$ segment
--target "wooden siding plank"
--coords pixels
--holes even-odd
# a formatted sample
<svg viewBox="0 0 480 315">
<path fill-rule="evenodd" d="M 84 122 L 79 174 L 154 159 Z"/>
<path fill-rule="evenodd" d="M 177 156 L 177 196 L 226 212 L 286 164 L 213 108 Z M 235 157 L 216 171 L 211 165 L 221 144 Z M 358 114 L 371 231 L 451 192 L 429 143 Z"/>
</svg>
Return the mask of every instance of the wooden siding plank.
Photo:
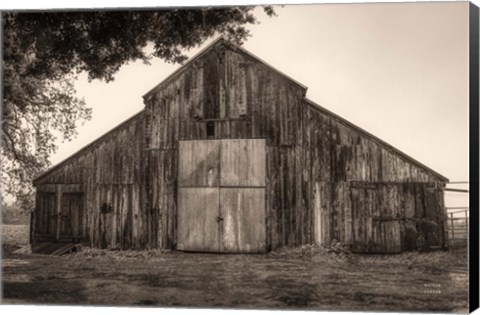
<svg viewBox="0 0 480 315">
<path fill-rule="evenodd" d="M 112 239 L 112 225 L 113 199 L 113 193 L 111 185 L 101 185 L 99 190 L 100 192 L 99 204 L 98 207 L 100 211 L 99 216 L 99 244 L 100 248 L 110 248 Z"/>
<path fill-rule="evenodd" d="M 440 215 L 443 210 L 438 208 L 437 196 L 436 193 L 435 188 L 424 187 L 423 190 L 425 203 L 425 212 L 424 229 L 426 237 L 426 245 L 429 247 L 433 247 L 442 246 L 442 238 L 443 234 L 440 229 L 441 225 L 441 220 Z"/>
<path fill-rule="evenodd" d="M 369 241 L 364 230 L 366 227 L 366 221 L 367 217 L 366 214 L 367 210 L 370 205 L 365 189 L 357 188 L 352 188 L 350 194 L 351 194 L 352 210 L 352 250 L 359 252 L 365 251 L 367 245 Z"/>
<path fill-rule="evenodd" d="M 225 118 L 237 118 L 247 114 L 247 75 L 249 64 L 245 61 L 243 56 L 235 52 L 227 50 L 224 55 L 224 59 L 225 69 L 222 81 L 229 84 L 224 84 L 226 102 L 224 104 L 225 107 L 222 111 L 220 117 Z"/>
<path fill-rule="evenodd" d="M 316 182 L 315 187 L 315 199 L 314 212 L 315 224 L 314 226 L 315 234 L 314 238 L 317 245 L 328 245 L 331 240 L 330 235 L 330 229 L 331 225 L 330 221 L 331 191 L 331 187 L 330 183 L 326 182 Z"/>
</svg>

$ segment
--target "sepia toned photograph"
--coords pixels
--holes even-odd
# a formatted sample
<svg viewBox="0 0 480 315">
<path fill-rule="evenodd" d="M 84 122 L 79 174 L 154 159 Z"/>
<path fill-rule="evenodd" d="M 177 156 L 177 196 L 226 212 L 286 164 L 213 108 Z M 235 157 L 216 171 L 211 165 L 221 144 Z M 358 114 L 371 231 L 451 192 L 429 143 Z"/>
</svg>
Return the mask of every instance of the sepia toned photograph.
<svg viewBox="0 0 480 315">
<path fill-rule="evenodd" d="M 469 116 L 471 103 L 472 28 L 478 36 L 478 7 L 467 1 L 438 2 L 350 3 L 33 10 L 2 10 L 2 55 L 1 304 L 223 309 L 444 313 L 469 313 L 472 303 L 469 299 L 469 232 L 470 220 Z"/>
</svg>

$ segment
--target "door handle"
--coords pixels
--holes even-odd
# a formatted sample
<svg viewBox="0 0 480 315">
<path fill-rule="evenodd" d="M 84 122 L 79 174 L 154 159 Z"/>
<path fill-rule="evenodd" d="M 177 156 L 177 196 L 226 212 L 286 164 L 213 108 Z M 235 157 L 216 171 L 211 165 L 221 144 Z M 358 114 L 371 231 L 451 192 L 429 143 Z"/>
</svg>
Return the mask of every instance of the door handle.
<svg viewBox="0 0 480 315">
<path fill-rule="evenodd" d="M 223 217 L 219 216 L 217 218 L 217 222 L 223 221 L 225 219 Z"/>
</svg>

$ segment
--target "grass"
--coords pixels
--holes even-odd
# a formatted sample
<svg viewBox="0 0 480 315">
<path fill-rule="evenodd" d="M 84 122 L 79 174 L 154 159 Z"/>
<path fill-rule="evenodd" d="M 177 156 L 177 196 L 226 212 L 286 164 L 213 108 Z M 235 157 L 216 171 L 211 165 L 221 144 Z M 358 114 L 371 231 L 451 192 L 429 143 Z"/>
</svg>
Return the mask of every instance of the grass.
<svg viewBox="0 0 480 315">
<path fill-rule="evenodd" d="M 1 230 L 1 241 L 2 255 L 4 256 L 20 248 L 25 245 L 29 244 L 29 225 L 5 225 L 3 224 L 0 226 Z"/>
<path fill-rule="evenodd" d="M 118 250 L 96 249 L 85 247 L 79 252 L 70 254 L 65 257 L 76 261 L 93 260 L 91 259 L 100 260 L 106 260 L 121 261 L 131 259 L 148 259 L 157 258 L 162 256 L 170 252 L 169 250 L 160 249 L 140 250 Z"/>
<path fill-rule="evenodd" d="M 380 266 L 392 266 L 392 268 L 405 268 L 412 271 L 427 271 L 431 269 L 441 270 L 446 272 L 459 267 L 463 269 L 467 269 L 468 255 L 467 247 L 460 244 L 453 246 L 448 250 L 425 252 L 420 252 L 414 251 L 395 254 L 352 254 L 347 247 L 339 243 L 332 243 L 327 246 L 307 245 L 294 248 L 284 248 L 267 254 L 272 257 L 298 259 L 311 261 L 316 263 L 337 264 L 338 266 L 345 265 Z"/>
</svg>

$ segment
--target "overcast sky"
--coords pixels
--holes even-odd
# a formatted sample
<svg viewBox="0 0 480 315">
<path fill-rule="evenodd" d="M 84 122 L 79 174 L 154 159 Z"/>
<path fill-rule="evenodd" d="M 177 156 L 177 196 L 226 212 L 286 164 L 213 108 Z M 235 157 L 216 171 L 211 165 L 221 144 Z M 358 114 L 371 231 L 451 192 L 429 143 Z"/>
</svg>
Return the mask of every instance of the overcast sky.
<svg viewBox="0 0 480 315">
<path fill-rule="evenodd" d="M 275 8 L 279 17 L 269 18 L 260 10 L 256 11 L 261 24 L 250 27 L 252 37 L 244 44 L 245 48 L 284 73 L 308 87 L 307 97 L 389 143 L 453 181 L 468 181 L 468 2 L 408 3 L 287 5 Z M 115 81 L 107 84 L 99 81 L 88 82 L 85 75 L 80 76 L 76 85 L 78 93 L 94 111 L 92 120 L 78 128 L 79 136 L 71 142 L 58 142 L 58 151 L 50 160 L 56 164 L 143 108 L 142 96 L 181 65 L 166 64 L 155 59 L 149 67 L 139 62 L 122 67 L 115 77 Z M 191 57 L 207 44 L 188 53 Z"/>
</svg>

